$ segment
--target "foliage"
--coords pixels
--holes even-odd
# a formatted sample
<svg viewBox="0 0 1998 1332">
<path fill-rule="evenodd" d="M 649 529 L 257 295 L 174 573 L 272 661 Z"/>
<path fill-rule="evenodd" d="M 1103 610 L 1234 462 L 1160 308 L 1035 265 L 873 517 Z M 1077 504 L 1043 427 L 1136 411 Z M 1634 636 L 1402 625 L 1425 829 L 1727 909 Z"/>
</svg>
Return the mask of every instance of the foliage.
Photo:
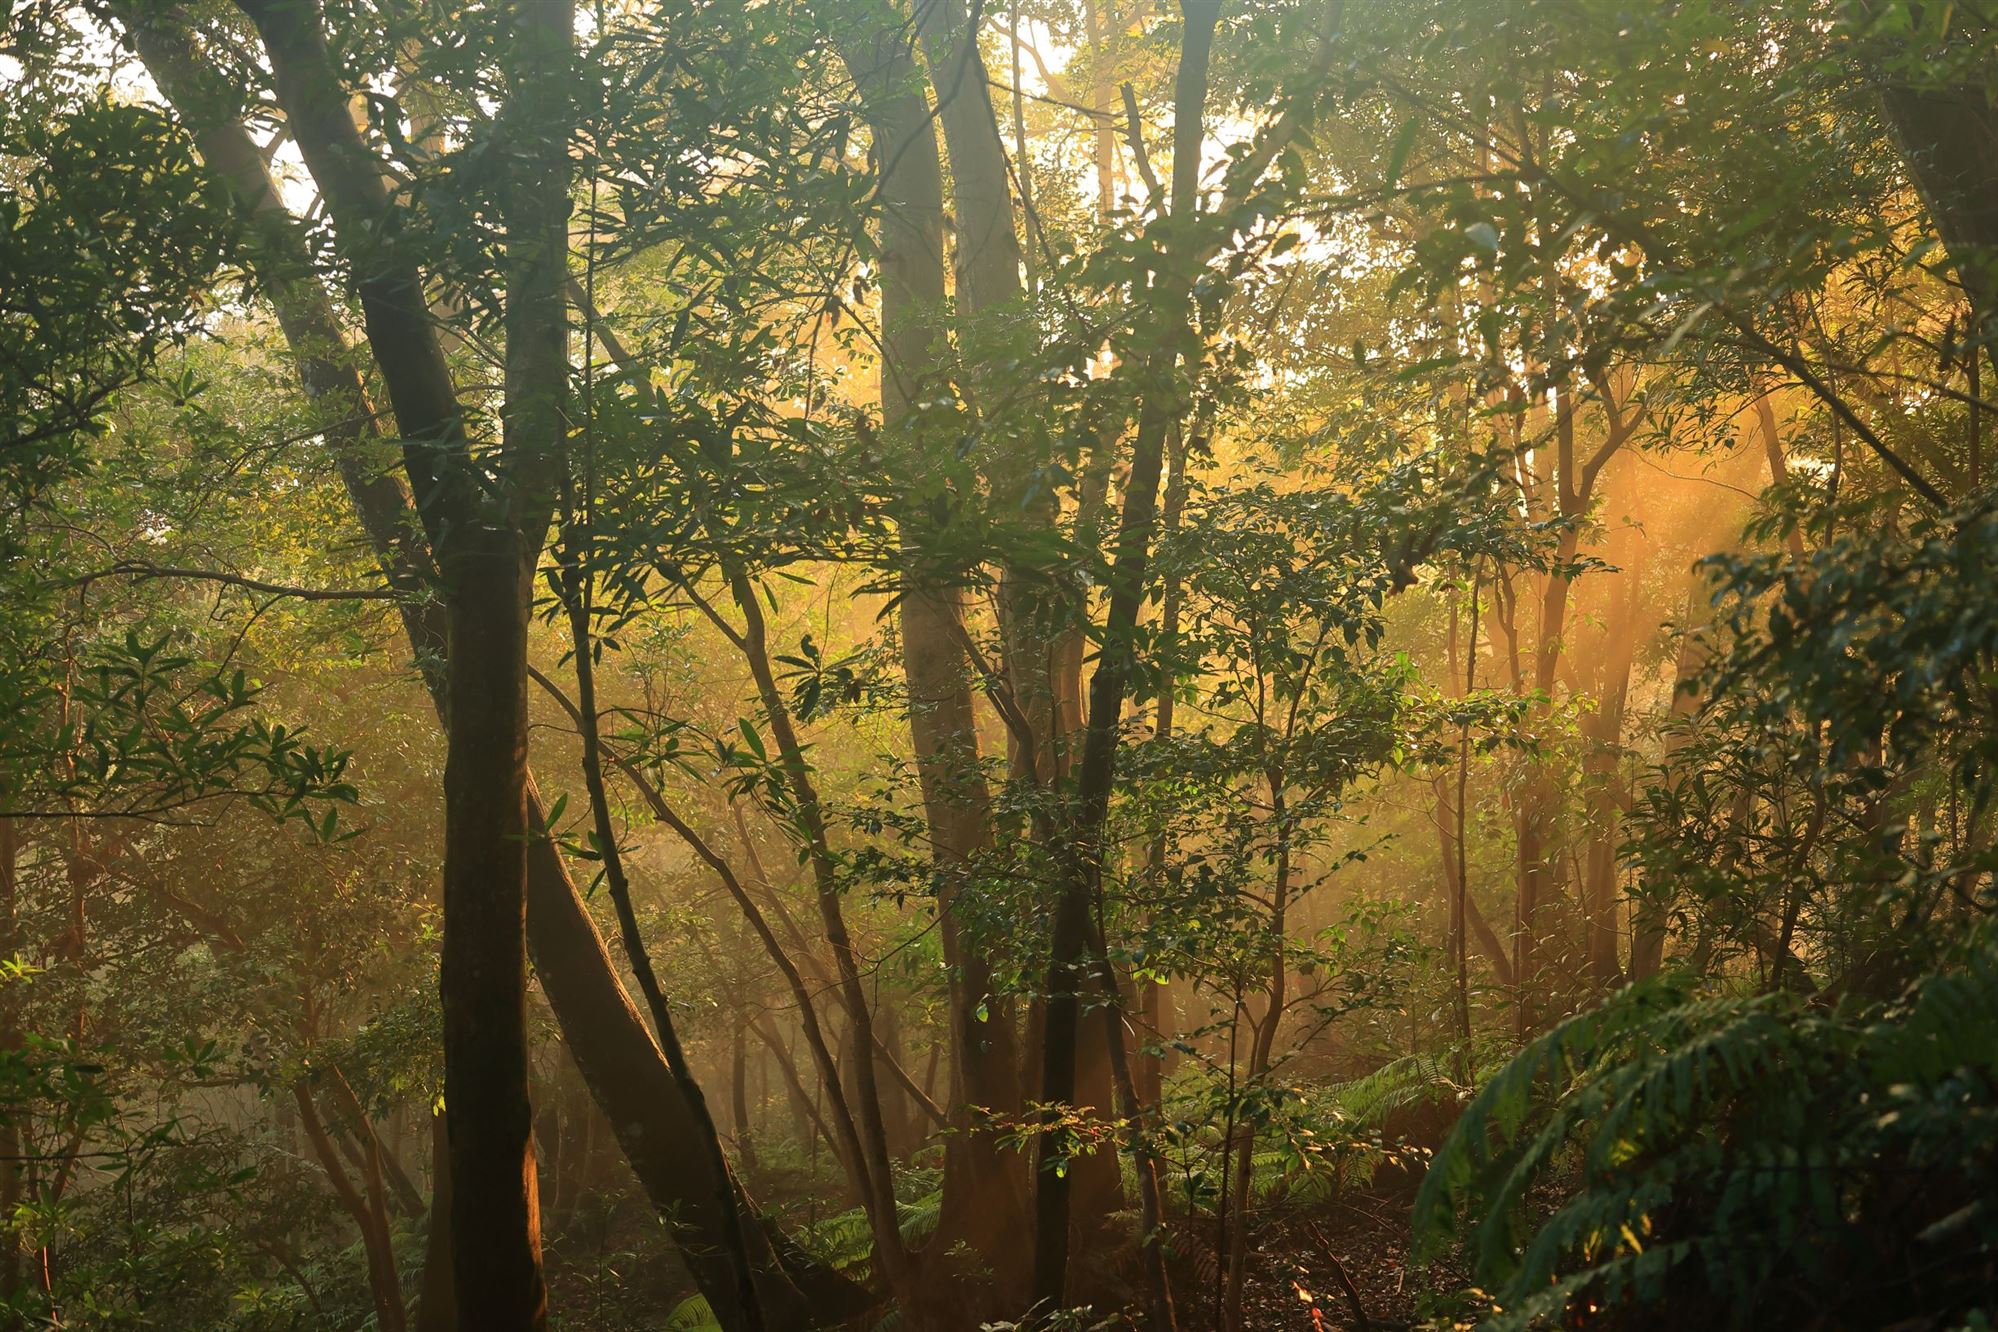
<svg viewBox="0 0 1998 1332">
<path fill-rule="evenodd" d="M 1925 977 L 1892 1002 L 1813 1008 L 1788 995 L 1702 996 L 1681 981 L 1636 987 L 1542 1035 L 1478 1093 L 1425 1179 L 1414 1221 L 1428 1247 L 1460 1233 L 1502 1312 L 1493 1328 L 1558 1324 L 1578 1311 L 1621 1310 L 1642 1321 L 1647 1306 L 1676 1321 L 1695 1311 L 1733 1327 L 1761 1326 L 1780 1309 L 1838 1323 L 1863 1325 L 1925 1311 L 1958 1318 L 1980 1305 L 1998 1237 L 1986 1200 L 1998 1165 L 1998 1067 L 1991 1014 L 1998 995 L 1998 950 L 1987 932 L 1958 965 Z M 1572 1190 L 1541 1217 L 1531 1195 L 1550 1182 Z"/>
<path fill-rule="evenodd" d="M 1047 1135 L 1065 1178 L 1115 1222 L 1155 1163 L 1168 1193 L 1155 1235 L 1217 1237 L 1181 1319 L 1255 1326 L 1239 1284 L 1304 1294 L 1268 1242 L 1412 1171 L 1461 1108 L 1416 1208 L 1423 1242 L 1466 1244 L 1507 1325 L 1968 1319 L 1991 1272 L 1994 737 L 1987 364 L 1978 254 L 1892 106 L 1926 96 L 1988 121 L 1994 32 L 1974 7 L 1886 0 L 1735 4 L 1448 0 L 1230 0 L 1204 71 L 1185 64 L 1200 5 L 693 0 L 584 7 L 552 105 L 571 113 L 570 337 L 544 388 L 570 405 L 528 575 L 531 745 L 554 853 L 630 880 L 633 975 L 646 943 L 690 1070 L 757 1207 L 823 1265 L 888 1284 L 896 1239 L 941 1284 L 1003 1191 L 961 1193 L 971 1147 Z M 17 0 L 0 37 L 0 1078 L 0 1284 L 15 1316 L 76 1326 L 363 1327 L 384 1260 L 416 1288 L 439 1079 L 440 746 L 427 682 L 450 607 L 423 441 L 397 438 L 399 348 L 381 336 L 380 273 L 409 267 L 481 480 L 515 419 L 509 292 L 522 252 L 502 204 L 524 140 L 516 6 L 341 0 L 309 5 L 381 206 L 340 220 L 298 145 L 307 123 L 245 5 Z M 552 982 L 529 990 L 534 1126 L 555 1317 L 573 1326 L 719 1326 L 629 1170 L 555 1021 Z M 1092 1066 L 1072 1103 L 1036 1102 L 1063 890 L 1080 882 L 1107 983 L 1083 996 L 1083 1067 L 1122 1032 L 1130 1084 Z M 272 168 L 274 196 L 233 197 L 208 171 L 221 126 Z M 154 23 L 200 67 L 181 89 L 130 39 Z M 581 818 L 577 733 L 595 727 L 604 774 Z M 1095 1290 L 1039 1326 L 1121 1318 Z M 345 1170 L 391 1218 L 384 1237 L 335 1184 Z M 960 1106 L 983 1052 L 990 1104 Z M 1025 1263 L 1027 1235 L 976 1261 Z M 1151 508 L 1140 441 L 1163 458 Z"/>
<path fill-rule="evenodd" d="M 152 376 L 165 350 L 194 333 L 209 304 L 212 282 L 232 253 L 234 228 L 229 205 L 195 159 L 186 136 L 169 118 L 150 108 L 119 104 L 105 96 L 38 96 L 29 88 L 0 111 L 0 292 L 0 334 L 8 353 L 0 362 L 0 438 L 6 442 L 0 471 L 4 548 L 13 557 L 21 507 L 57 478 L 90 463 L 87 441 L 104 435 L 113 395 Z M 180 392 L 194 392 L 194 380 L 183 380 Z"/>
</svg>

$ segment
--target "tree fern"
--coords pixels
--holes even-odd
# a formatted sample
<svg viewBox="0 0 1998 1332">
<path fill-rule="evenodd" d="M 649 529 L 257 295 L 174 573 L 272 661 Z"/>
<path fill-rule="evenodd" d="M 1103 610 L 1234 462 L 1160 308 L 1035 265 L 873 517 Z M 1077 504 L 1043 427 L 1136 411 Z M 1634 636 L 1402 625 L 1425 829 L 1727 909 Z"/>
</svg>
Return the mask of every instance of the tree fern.
<svg viewBox="0 0 1998 1332">
<path fill-rule="evenodd" d="M 1481 1090 L 1436 1158 L 1418 1196 L 1413 1225 L 1423 1251 L 1458 1239 L 1503 1311 L 1489 1326 L 1524 1328 L 1611 1307 L 1631 1312 L 1670 1299 L 1678 1317 L 1703 1307 L 1742 1326 L 1766 1326 L 1772 1302 L 1791 1297 L 1847 1320 L 1928 1297 L 1936 1314 L 1959 1314 L 1977 1304 L 1998 1260 L 1998 1212 L 1981 1201 L 1998 1183 L 1998 950 L 1988 937 L 1960 968 L 1929 977 L 1892 1004 L 1825 1009 L 1783 995 L 1703 997 L 1676 981 L 1631 989 L 1553 1029 L 1524 1049 Z M 1571 1189 L 1550 1215 L 1534 1217 L 1529 1192 L 1560 1175 Z"/>
<path fill-rule="evenodd" d="M 1394 1113 L 1416 1106 L 1455 1099 L 1460 1092 L 1441 1060 L 1428 1056 L 1403 1056 L 1355 1079 L 1317 1088 L 1286 1101 L 1283 1115 L 1263 1134 L 1252 1160 L 1252 1194 L 1257 1204 L 1287 1203 L 1300 1206 L 1325 1201 L 1343 1189 L 1367 1187 L 1383 1165 L 1404 1162 L 1409 1150 L 1385 1132 Z"/>
<path fill-rule="evenodd" d="M 799 1241 L 813 1256 L 836 1268 L 848 1269 L 869 1261 L 872 1251 L 872 1234 L 868 1218 L 863 1209 L 855 1208 L 820 1219 L 799 1229 Z"/>
<path fill-rule="evenodd" d="M 873 1250 L 872 1229 L 865 1210 L 855 1208 L 828 1216 L 800 1230 L 800 1240 L 814 1256 L 831 1265 L 843 1269 L 854 1268 L 871 1261 Z M 917 1248 L 935 1232 L 941 1210 L 941 1189 L 936 1189 L 912 1200 L 898 1203 L 899 1224 L 904 1241 Z"/>
<path fill-rule="evenodd" d="M 898 1207 L 899 1227 L 904 1241 L 912 1247 L 920 1247 L 935 1233 L 941 1214 L 942 1194 L 940 1187 L 912 1201 L 900 1203 Z"/>
</svg>

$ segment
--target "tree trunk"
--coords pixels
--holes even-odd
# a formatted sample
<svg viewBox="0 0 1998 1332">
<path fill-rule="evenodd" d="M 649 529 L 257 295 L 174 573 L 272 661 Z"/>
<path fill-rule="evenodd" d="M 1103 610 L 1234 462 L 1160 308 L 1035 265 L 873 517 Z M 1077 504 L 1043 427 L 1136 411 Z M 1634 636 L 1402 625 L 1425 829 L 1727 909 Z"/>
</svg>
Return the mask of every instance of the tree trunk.
<svg viewBox="0 0 1998 1332">
<path fill-rule="evenodd" d="M 529 1077 L 526 918 L 527 842 L 540 832 L 528 819 L 528 627 L 554 472 L 566 464 L 568 383 L 567 268 L 570 167 L 568 138 L 573 9 L 565 0 L 514 0 L 503 58 L 513 87 L 504 114 L 514 129 L 499 200 L 504 232 L 504 391 L 498 488 L 489 494 L 469 458 L 449 452 L 439 465 L 456 473 L 431 487 L 449 497 L 452 486 L 475 493 L 443 511 L 435 546 L 447 615 L 444 924 L 440 972 L 452 1196 L 452 1261 L 461 1321 L 493 1332 L 539 1332 L 547 1315 Z M 370 314 L 369 337 L 381 359 L 376 325 L 387 322 Z"/>
<path fill-rule="evenodd" d="M 596 645 L 592 632 L 591 589 L 594 573 L 583 562 L 592 542 L 587 498 L 582 509 L 565 504 L 560 551 L 563 565 L 556 582 L 571 626 L 577 695 L 573 716 L 581 739 L 584 774 L 605 888 L 612 899 L 628 964 L 650 1011 L 656 1037 L 696 1124 L 695 1143 L 707 1159 L 716 1212 L 724 1218 L 725 1259 L 730 1267 L 731 1288 L 724 1304 L 709 1303 L 727 1332 L 761 1332 L 768 1324 L 747 1237 L 742 1204 L 733 1183 L 717 1125 L 687 1062 L 669 1006 L 655 973 L 636 915 L 605 779 L 595 678 Z M 789 1310 L 786 1317 L 795 1318 L 800 1310 Z"/>
<path fill-rule="evenodd" d="M 725 1299 L 727 1272 L 708 1259 L 720 1251 L 720 1219 L 707 1200 L 717 1195 L 699 1154 L 683 1150 L 693 1131 L 692 1115 L 622 981 L 553 841 L 537 836 L 527 848 L 527 928 L 536 974 L 578 1068 L 651 1203 L 670 1218 L 698 1283 L 714 1299 Z M 239 123 L 216 118 L 198 94 L 199 53 L 184 29 L 132 25 L 133 35 L 155 34 L 175 61 L 159 84 L 197 134 L 206 162 L 230 185 L 245 208 L 260 208 L 255 255 L 258 274 L 276 306 L 309 396 L 333 404 L 328 434 L 356 512 L 384 568 L 407 570 L 397 587 L 427 585 L 429 561 L 407 491 L 391 477 L 381 476 L 365 451 L 375 436 L 374 421 L 330 303 L 311 273 L 296 223 L 283 215 L 261 157 Z M 767 1239 L 768 1224 L 759 1218 L 750 1235 L 763 1257 L 760 1279 L 769 1285 L 798 1284 L 825 1321 L 835 1321 L 867 1306 L 868 1293 L 837 1272 Z M 401 605 L 416 662 L 442 716 L 446 630 L 437 601 L 413 598 Z M 394 383 L 440 371 L 443 359 L 419 356 L 381 361 L 384 379 Z M 417 433 L 424 418 L 404 422 L 399 412 L 442 400 L 433 389 L 411 387 L 394 399 L 404 433 Z M 528 803 L 532 826 L 542 827 L 544 811 L 529 776 Z M 156 75 L 155 56 L 140 45 Z"/>
<path fill-rule="evenodd" d="M 669 1219 L 684 1257 L 702 1293 L 718 1311 L 734 1297 L 734 1271 L 725 1247 L 727 1216 L 721 1213 L 707 1153 L 689 1150 L 700 1134 L 696 1116 L 614 969 L 602 937 L 571 882 L 557 846 L 547 837 L 536 837 L 529 849 L 529 938 L 538 979 L 562 1025 L 565 1043 L 650 1200 Z M 870 1304 L 868 1293 L 847 1278 L 777 1242 L 767 1220 L 757 1215 L 735 1184 L 765 1309 L 778 1310 L 802 1297 L 821 1323 L 835 1323 Z M 530 785 L 530 811 L 536 828 L 545 826 L 543 807 Z"/>
<path fill-rule="evenodd" d="M 446 1079 L 454 1186 L 454 1266 L 464 1317 L 495 1332 L 540 1329 L 546 1314 L 526 1077 L 525 979 L 526 775 L 526 624 L 536 539 L 523 549 L 518 509 L 496 522 L 486 515 L 469 457 L 462 414 L 440 346 L 428 323 L 420 277 L 407 259 L 382 249 L 375 237 L 390 205 L 377 161 L 360 140 L 321 29 L 317 5 L 286 0 L 244 0 L 243 8 L 259 30 L 293 134 L 353 260 L 367 331 L 405 438 L 403 459 L 438 558 L 452 652 L 448 672 L 443 988 Z M 508 339 L 508 408 L 515 408 L 521 359 L 529 352 Z M 510 241 L 545 249 L 546 238 L 522 235 L 510 215 Z M 507 428 L 509 454 L 525 446 L 510 410 Z M 547 451 L 560 443 L 543 437 L 533 445 Z M 509 308 L 510 334 L 520 327 Z"/>
<path fill-rule="evenodd" d="M 18 1122 L 10 1115 L 0 1122 L 0 1225 L 6 1228 L 0 1239 L 0 1300 L 9 1300 L 21 1292 L 24 1274 L 19 1237 L 13 1229 L 13 1219 L 23 1197 L 22 1138 Z M 0 809 L 0 960 L 16 958 L 21 951 L 18 918 L 18 823 Z M 24 1042 L 20 1013 L 21 980 L 0 984 L 0 1054 L 17 1054 Z"/>
<path fill-rule="evenodd" d="M 1643 572 L 1642 559 L 1626 559 L 1622 585 L 1611 593 L 1615 599 L 1603 627 L 1601 644 L 1594 654 L 1594 711 L 1583 716 L 1579 727 L 1586 747 L 1583 760 L 1589 830 L 1582 896 L 1586 934 L 1585 963 L 1590 980 L 1597 988 L 1607 990 L 1622 982 L 1617 915 L 1618 843 L 1628 796 L 1618 770 L 1622 760 L 1622 733 L 1635 654 Z"/>
<path fill-rule="evenodd" d="M 1702 669 L 1705 649 L 1691 622 L 1692 611 L 1699 597 L 1697 580 L 1687 595 L 1687 610 L 1673 675 L 1674 687 L 1669 711 L 1671 718 L 1682 726 L 1689 724 L 1701 705 L 1697 682 Z M 1632 934 L 1629 971 L 1634 981 L 1656 975 L 1661 968 L 1669 919 L 1669 904 L 1648 893 L 1633 904 Z M 1665 782 L 1671 783 L 1679 779 L 1675 762 L 1687 739 L 1683 732 L 1668 733 L 1661 765 Z"/>
<path fill-rule="evenodd" d="M 538 832 L 528 822 L 526 653 L 531 585 L 529 568 L 513 530 L 488 528 L 456 531 L 441 560 L 449 626 L 444 913 L 441 977 L 452 1199 L 453 1267 L 461 1316 L 467 1325 L 502 1332 L 533 1332 L 546 1322 L 546 1294 L 541 1272 L 538 1199 L 528 1087 L 526 1011 L 526 886 L 528 841 Z"/>
<path fill-rule="evenodd" d="M 1579 400 L 1574 384 L 1563 381 L 1556 389 L 1553 469 L 1528 495 L 1529 504 L 1537 500 L 1562 522 L 1552 565 L 1542 582 L 1531 683 L 1537 698 L 1532 720 L 1543 732 L 1552 714 L 1553 698 L 1566 648 L 1574 576 L 1568 572 L 1579 552 L 1580 525 L 1590 510 L 1601 471 L 1630 440 L 1645 414 L 1632 374 L 1620 406 L 1608 375 L 1592 376 L 1604 423 L 1604 438 L 1588 458 L 1580 457 L 1577 446 Z M 1514 961 L 1519 1035 L 1523 1040 L 1535 1024 L 1534 995 L 1542 970 L 1536 954 L 1543 940 L 1540 913 L 1558 893 L 1562 879 L 1556 847 L 1560 794 L 1545 766 L 1536 764 L 1524 785 L 1515 808 L 1519 878 Z M 1585 950 L 1599 945 L 1585 939 Z"/>
<path fill-rule="evenodd" d="M 331 1081 L 333 1093 L 356 1141 L 378 1164 L 400 1210 L 413 1217 L 422 1215 L 425 1210 L 423 1198 L 388 1144 L 383 1142 L 365 1108 L 338 1064 L 327 1064 L 325 1071 Z"/>
<path fill-rule="evenodd" d="M 726 1274 L 702 1258 L 719 1250 L 718 1219 L 704 1201 L 714 1195 L 697 1155 L 682 1149 L 692 1122 L 660 1052 L 620 982 L 606 950 L 551 840 L 537 839 L 527 847 L 527 935 L 537 976 L 576 1064 L 653 1206 L 671 1217 L 702 1291 L 717 1295 Z M 309 395 L 335 403 L 328 438 L 342 459 L 342 476 L 376 553 L 399 587 L 429 583 L 428 560 L 408 490 L 375 470 L 363 446 L 374 437 L 374 413 L 355 404 L 367 401 L 326 295 L 316 282 L 285 282 L 284 275 L 312 273 L 295 223 L 279 214 L 269 174 L 241 125 L 214 117 L 195 86 L 201 58 L 185 31 L 156 25 L 131 32 L 161 36 L 180 65 L 159 83 L 199 135 L 204 156 L 247 208 L 262 208 L 271 218 L 259 227 L 258 270 L 277 307 Z M 764 1245 L 763 1281 L 800 1284 L 825 1319 L 835 1320 L 867 1305 L 867 1294 L 848 1279 L 788 1249 Z M 401 605 L 416 660 L 443 715 L 446 627 L 440 604 L 413 597 Z M 393 384 L 442 370 L 442 356 L 383 357 L 384 377 Z M 435 390 L 413 385 L 393 398 L 399 411 L 441 401 Z M 529 780 L 529 818 L 539 828 L 543 812 Z M 352 466 L 344 448 L 357 445 Z"/>
<path fill-rule="evenodd" d="M 381 1332 L 401 1332 L 406 1325 L 399 1276 L 384 1213 L 348 1177 L 332 1141 L 319 1117 L 306 1081 L 300 1080 L 292 1084 L 291 1092 L 304 1129 L 315 1156 L 343 1206 L 361 1234 L 368 1275 L 369 1291 Z"/>
<path fill-rule="evenodd" d="M 1624 802 L 1618 790 L 1624 698 L 1620 691 L 1616 696 L 1597 700 L 1597 711 L 1584 721 L 1583 734 L 1587 749 L 1583 763 L 1588 780 L 1588 837 L 1582 894 L 1586 933 L 1585 964 L 1590 982 L 1601 991 L 1615 987 L 1622 979 L 1616 910 L 1618 865 L 1616 854 Z"/>
<path fill-rule="evenodd" d="M 1449 773 L 1439 773 L 1432 781 L 1437 800 L 1435 821 L 1438 827 L 1441 861 L 1446 891 L 1453 904 L 1459 893 L 1459 865 L 1463 858 L 1456 837 L 1458 812 L 1455 798 L 1449 787 L 1455 778 Z M 1464 893 L 1465 924 L 1501 986 L 1510 987 L 1513 983 L 1512 964 L 1505 943 L 1493 928 L 1473 897 Z"/>
<path fill-rule="evenodd" d="M 959 907 L 977 857 L 991 847 L 991 806 L 980 754 L 961 593 L 950 570 L 928 567 L 919 554 L 939 519 L 913 504 L 899 516 L 906 559 L 900 626 L 911 733 L 938 882 L 940 942 L 948 972 L 953 1132 L 945 1142 L 942 1208 L 934 1246 L 940 1253 L 961 1242 L 991 1258 L 1002 1285 L 1018 1278 L 1016 1250 L 1002 1241 L 1025 1225 L 1025 1194 L 1017 1157 L 976 1121 L 977 1112 L 1016 1115 L 1022 1103 L 1016 1022 L 1012 1006 L 994 992 L 992 973 L 982 948 L 965 937 Z M 937 135 L 896 17 L 885 12 L 865 40 L 841 43 L 843 60 L 865 98 L 881 178 L 882 412 L 890 435 L 910 430 L 918 399 L 938 378 L 943 347 L 937 324 L 945 299 L 942 179 Z M 922 440 L 904 438 L 905 445 L 920 451 Z"/>
<path fill-rule="evenodd" d="M 744 1176 L 754 1177 L 758 1170 L 753 1131 L 747 1098 L 747 1051 L 746 1014 L 738 1011 L 732 1037 L 730 1091 L 736 1150 Z"/>
<path fill-rule="evenodd" d="M 1272 823 L 1277 828 L 1269 928 L 1271 949 L 1265 1013 L 1256 1021 L 1245 1083 L 1253 1088 L 1271 1068 L 1276 1040 L 1288 1000 L 1287 910 L 1290 892 L 1290 853 L 1285 775 L 1278 767 L 1267 776 Z M 1231 1209 L 1235 1224 L 1230 1233 L 1222 1301 L 1222 1326 L 1226 1332 L 1242 1332 L 1247 1259 L 1250 1245 L 1249 1208 L 1251 1203 L 1256 1133 L 1253 1118 L 1244 1124 L 1236 1117 L 1238 1126 Z"/>
<path fill-rule="evenodd" d="M 897 1298 L 908 1304 L 916 1296 L 913 1259 L 902 1241 L 893 1191 L 893 1172 L 873 1059 L 867 1056 L 877 1045 L 867 993 L 861 977 L 861 959 L 844 918 L 841 891 L 821 801 L 770 661 L 767 625 L 758 591 L 741 571 L 728 573 L 729 587 L 745 625 L 739 643 L 748 661 L 771 733 L 814 884 L 822 926 L 834 960 L 838 988 L 859 1054 L 852 1061 L 854 1117 L 860 1133 L 862 1184 L 869 1198 L 868 1212 L 875 1239 L 875 1263 Z"/>
<path fill-rule="evenodd" d="M 1179 371 L 1178 335 L 1192 332 L 1192 273 L 1169 269 L 1161 278 L 1173 306 L 1172 336 L 1151 354 L 1109 577 L 1102 649 L 1090 684 L 1088 718 L 1073 794 L 1062 811 L 1053 853 L 1060 889 L 1050 943 L 1041 1096 L 1054 1109 L 1074 1105 L 1080 988 L 1090 969 L 1090 934 L 1100 894 L 1101 841 L 1108 810 L 1124 701 L 1132 669 L 1133 637 L 1145 593 L 1166 437 L 1185 406 L 1177 382 Z M 1188 220 L 1198 206 L 1198 165 L 1208 81 L 1208 60 L 1220 0 L 1181 0 L 1185 24 L 1175 89 L 1173 214 Z M 1060 1307 L 1065 1299 L 1069 1261 L 1070 1185 L 1064 1165 L 1067 1147 L 1059 1127 L 1043 1127 L 1036 1146 L 1033 1301 L 1037 1307 Z M 1156 1176 L 1141 1201 L 1148 1212 L 1156 1206 Z M 1147 1245 L 1147 1262 L 1163 1265 L 1157 1241 Z M 1183 251 L 1175 257 L 1189 267 L 1197 256 Z M 1171 1319 L 1170 1307 L 1153 1311 L 1155 1318 Z"/>
<path fill-rule="evenodd" d="M 251 234 L 252 267 L 276 315 L 307 398 L 324 414 L 324 438 L 371 548 L 390 586 L 406 595 L 397 604 L 418 668 L 440 688 L 446 634 L 441 608 L 421 595 L 435 587 L 436 573 L 406 491 L 392 470 L 396 452 L 386 443 L 340 321 L 310 261 L 296 221 L 285 208 L 260 151 L 241 121 L 216 114 L 217 99 L 227 95 L 186 30 L 156 14 L 121 16 L 150 75 L 191 132 L 207 169 L 219 178 L 244 215 Z"/>
<path fill-rule="evenodd" d="M 432 1192 L 415 1332 L 459 1332 L 460 1322 L 452 1270 L 450 1217 L 452 1204 L 448 1131 L 442 1110 L 432 1114 Z"/>
<path fill-rule="evenodd" d="M 931 0 L 916 7 L 917 26 L 950 159 L 955 243 L 955 292 L 961 346 L 976 355 L 980 338 L 1004 342 L 1005 324 L 1027 318 L 1020 232 L 1016 222 L 1009 168 L 988 75 L 962 0 Z M 1006 684 L 1019 725 L 1009 727 L 1009 770 L 1015 783 L 1052 786 L 1064 763 L 1056 704 L 1063 687 L 1057 677 L 1063 663 L 1056 647 L 1061 638 L 1060 590 L 1047 571 L 1002 551 L 998 608 Z M 983 459 L 998 514 L 1032 528 L 1052 528 L 1057 516 L 1056 490 L 1040 476 L 1048 460 L 1021 455 L 1016 448 Z M 974 367 L 971 410 L 978 411 L 981 385 Z"/>
</svg>

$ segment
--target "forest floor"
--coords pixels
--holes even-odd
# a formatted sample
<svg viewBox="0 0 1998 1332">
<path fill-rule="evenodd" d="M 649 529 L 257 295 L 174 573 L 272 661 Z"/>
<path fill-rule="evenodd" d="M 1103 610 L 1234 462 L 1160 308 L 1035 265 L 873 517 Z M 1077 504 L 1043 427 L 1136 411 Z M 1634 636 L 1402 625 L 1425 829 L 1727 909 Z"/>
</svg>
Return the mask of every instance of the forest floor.
<svg viewBox="0 0 1998 1332">
<path fill-rule="evenodd" d="M 1244 1327 L 1260 1332 L 1349 1332 L 1363 1328 L 1378 1332 L 1422 1326 L 1418 1304 L 1424 1292 L 1460 1290 L 1468 1279 L 1445 1262 L 1409 1266 L 1409 1191 L 1352 1192 L 1273 1221 L 1261 1227 L 1252 1246 L 1245 1300 Z"/>
<path fill-rule="evenodd" d="M 1435 1326 L 1435 1295 L 1462 1291 L 1470 1277 L 1448 1258 L 1410 1266 L 1409 1249 L 1413 1180 L 1381 1187 L 1348 1190 L 1309 1205 L 1280 1204 L 1258 1218 L 1249 1256 L 1243 1326 L 1250 1332 L 1399 1332 Z M 581 1210 L 550 1248 L 550 1281 L 559 1293 L 557 1325 L 583 1332 L 637 1332 L 692 1325 L 660 1320 L 661 1311 L 674 1309 L 692 1293 L 690 1283 L 643 1200 L 627 1198 L 607 1207 Z M 1196 1232 L 1176 1230 L 1174 1283 L 1182 1330 L 1200 1332 L 1216 1325 L 1214 1301 L 1220 1287 L 1211 1226 Z M 1135 1253 L 1127 1250 L 1109 1260 L 1111 1270 L 1095 1272 L 1116 1290 L 1096 1292 L 1098 1313 L 1125 1307 L 1104 1326 L 1126 1327 L 1138 1272 Z"/>
</svg>

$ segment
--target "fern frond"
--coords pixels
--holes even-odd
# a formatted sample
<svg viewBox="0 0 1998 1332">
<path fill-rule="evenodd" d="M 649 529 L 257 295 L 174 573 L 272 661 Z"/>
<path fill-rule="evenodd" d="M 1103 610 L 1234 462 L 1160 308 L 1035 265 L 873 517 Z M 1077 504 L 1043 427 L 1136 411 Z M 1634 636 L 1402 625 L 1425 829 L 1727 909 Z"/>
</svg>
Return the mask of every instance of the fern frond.
<svg viewBox="0 0 1998 1332">
<path fill-rule="evenodd" d="M 721 1332 L 720 1325 L 705 1297 L 696 1295 L 683 1301 L 673 1309 L 662 1326 L 662 1332 Z"/>
</svg>

